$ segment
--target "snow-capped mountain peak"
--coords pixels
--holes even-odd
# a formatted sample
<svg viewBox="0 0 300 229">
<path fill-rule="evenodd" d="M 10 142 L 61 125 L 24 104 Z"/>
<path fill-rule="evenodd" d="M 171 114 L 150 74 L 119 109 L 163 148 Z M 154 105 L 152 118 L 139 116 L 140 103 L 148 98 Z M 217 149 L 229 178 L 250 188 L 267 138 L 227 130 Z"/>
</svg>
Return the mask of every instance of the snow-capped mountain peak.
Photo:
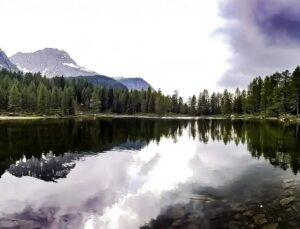
<svg viewBox="0 0 300 229">
<path fill-rule="evenodd" d="M 86 76 L 97 75 L 97 73 L 86 69 L 86 68 L 79 66 L 70 56 L 66 51 L 53 48 L 47 48 L 31 53 L 23 53 L 19 52 L 9 58 L 13 63 L 17 65 L 20 70 L 27 72 L 39 72 L 43 75 L 50 77 L 59 76 L 63 76 L 67 77 L 72 76 Z"/>
</svg>

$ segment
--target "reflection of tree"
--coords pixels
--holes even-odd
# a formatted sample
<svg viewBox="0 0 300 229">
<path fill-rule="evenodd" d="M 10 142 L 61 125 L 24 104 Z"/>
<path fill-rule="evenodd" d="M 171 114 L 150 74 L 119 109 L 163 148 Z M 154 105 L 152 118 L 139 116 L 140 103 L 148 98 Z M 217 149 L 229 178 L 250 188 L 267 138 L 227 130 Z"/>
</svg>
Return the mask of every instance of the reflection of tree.
<svg viewBox="0 0 300 229">
<path fill-rule="evenodd" d="M 63 155 L 67 152 L 73 153 L 76 157 L 80 157 L 86 153 L 101 152 L 116 147 L 132 149 L 140 149 L 151 141 L 159 142 L 162 137 L 172 138 L 176 142 L 179 137 L 183 135 L 183 130 L 187 130 L 190 138 L 199 140 L 204 143 L 211 141 L 222 141 L 225 145 L 232 142 L 237 145 L 242 144 L 247 144 L 248 149 L 252 156 L 256 158 L 264 157 L 274 166 L 284 169 L 291 168 L 294 173 L 298 173 L 300 160 L 300 137 L 296 126 L 285 126 L 281 124 L 273 122 L 262 122 L 200 119 L 196 121 L 178 120 L 140 119 L 103 119 L 99 120 L 88 120 L 84 121 L 72 120 L 63 120 L 41 121 L 12 124 L 1 124 L 0 129 L 0 175 L 12 164 L 24 156 L 37 164 L 43 153 L 52 152 L 54 157 L 60 158 L 64 159 Z M 60 164 L 55 167 L 59 168 Z"/>
<path fill-rule="evenodd" d="M 300 169 L 300 145 L 298 127 L 292 125 L 286 126 L 282 124 L 273 122 L 236 121 L 224 120 L 199 120 L 197 124 L 198 126 L 198 137 L 199 141 L 207 143 L 210 137 L 212 141 L 223 141 L 225 145 L 233 141 L 236 145 L 246 143 L 249 151 L 253 157 L 258 158 L 263 157 L 269 160 L 270 164 L 276 167 L 279 167 L 285 170 L 289 168 L 296 174 Z"/>
</svg>

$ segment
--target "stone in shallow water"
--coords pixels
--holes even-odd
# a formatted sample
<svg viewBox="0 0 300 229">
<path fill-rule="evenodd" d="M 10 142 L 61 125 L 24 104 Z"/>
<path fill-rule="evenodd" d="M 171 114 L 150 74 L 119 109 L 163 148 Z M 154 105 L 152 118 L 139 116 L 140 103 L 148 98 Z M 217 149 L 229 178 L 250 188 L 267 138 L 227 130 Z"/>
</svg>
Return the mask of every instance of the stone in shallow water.
<svg viewBox="0 0 300 229">
<path fill-rule="evenodd" d="M 270 224 L 269 224 L 263 227 L 262 229 L 275 229 L 280 225 L 277 223 L 272 223 Z"/>
<path fill-rule="evenodd" d="M 295 182 L 295 179 L 283 179 L 283 182 L 286 183 L 290 183 Z"/>
<path fill-rule="evenodd" d="M 292 205 L 291 208 L 296 212 L 298 212 L 298 210 L 296 206 Z"/>
<path fill-rule="evenodd" d="M 189 225 L 187 229 L 198 229 L 200 228 L 196 225 L 194 224 L 190 224 L 192 225 Z"/>
<path fill-rule="evenodd" d="M 295 185 L 294 183 L 285 183 L 282 185 L 283 189 L 293 189 Z"/>
<path fill-rule="evenodd" d="M 266 218 L 265 214 L 258 214 L 254 216 L 253 219 L 256 225 L 260 225 L 264 224 L 268 222 Z"/>
<path fill-rule="evenodd" d="M 293 190 L 286 190 L 284 193 L 285 196 L 292 196 L 294 194 Z"/>
<path fill-rule="evenodd" d="M 277 220 L 279 221 L 277 222 L 279 222 L 283 221 L 282 220 L 281 216 L 280 218 L 279 216 Z"/>
<path fill-rule="evenodd" d="M 252 217 L 254 214 L 255 213 L 251 210 L 248 210 L 242 214 L 245 216 Z"/>
<path fill-rule="evenodd" d="M 280 204 L 283 206 L 285 206 L 293 202 L 295 198 L 293 197 L 287 197 L 289 198 L 285 198 L 280 201 Z"/>
</svg>

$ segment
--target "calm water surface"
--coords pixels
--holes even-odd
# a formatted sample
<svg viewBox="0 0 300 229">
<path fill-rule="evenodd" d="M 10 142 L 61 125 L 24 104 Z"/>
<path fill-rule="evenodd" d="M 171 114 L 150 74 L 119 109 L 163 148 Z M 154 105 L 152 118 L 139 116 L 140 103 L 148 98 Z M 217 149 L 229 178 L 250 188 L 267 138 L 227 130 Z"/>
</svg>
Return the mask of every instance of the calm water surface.
<svg viewBox="0 0 300 229">
<path fill-rule="evenodd" d="M 287 228 L 300 228 L 300 191 L 298 174 L 300 167 L 300 134 L 296 125 L 287 125 L 271 122 L 263 122 L 212 120 L 176 120 L 128 119 L 64 120 L 0 123 L 0 228 L 102 228 L 106 229 L 165 228 Z"/>
</svg>

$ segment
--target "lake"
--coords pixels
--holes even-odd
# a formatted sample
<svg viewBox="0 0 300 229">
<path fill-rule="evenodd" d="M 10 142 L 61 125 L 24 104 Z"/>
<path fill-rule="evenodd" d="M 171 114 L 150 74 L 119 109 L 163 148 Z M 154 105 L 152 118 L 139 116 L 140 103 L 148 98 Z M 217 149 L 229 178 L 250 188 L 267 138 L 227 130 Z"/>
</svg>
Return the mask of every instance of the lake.
<svg viewBox="0 0 300 229">
<path fill-rule="evenodd" d="M 299 184 L 300 154 L 300 134 L 297 125 L 286 125 L 276 122 L 201 119 L 197 120 L 186 120 L 119 118 L 104 118 L 100 119 L 72 119 L 7 122 L 0 122 L 0 228 L 79 228 L 129 229 L 142 228 L 182 228 L 186 229 L 209 228 L 300 228 L 300 188 Z"/>
</svg>

